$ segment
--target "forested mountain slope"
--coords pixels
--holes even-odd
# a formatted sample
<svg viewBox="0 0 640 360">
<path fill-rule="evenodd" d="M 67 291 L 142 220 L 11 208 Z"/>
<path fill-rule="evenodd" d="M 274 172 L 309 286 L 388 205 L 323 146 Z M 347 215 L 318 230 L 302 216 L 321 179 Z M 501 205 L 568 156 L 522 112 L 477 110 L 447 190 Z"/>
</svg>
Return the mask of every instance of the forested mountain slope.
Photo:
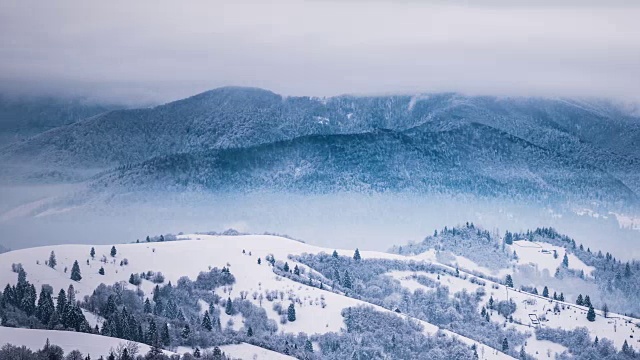
<svg viewBox="0 0 640 360">
<path fill-rule="evenodd" d="M 0 95 L 0 147 L 16 142 L 22 141 L 30 137 L 58 127 L 71 124 L 85 118 L 100 114 L 119 107 L 115 105 L 105 105 L 80 99 L 62 99 L 51 97 L 21 96 Z"/>
<path fill-rule="evenodd" d="M 269 189 L 303 192 L 360 191 L 406 191 L 463 193 L 484 196 L 506 196 L 549 201 L 572 199 L 629 203 L 636 201 L 638 197 L 625 184 L 598 168 L 572 160 L 511 135 L 482 124 L 472 123 L 460 123 L 444 130 L 425 125 L 404 131 L 380 130 L 357 134 L 335 135 L 314 135 L 252 147 L 187 153 L 161 157 L 135 165 L 125 166 L 101 176 L 96 182 L 98 188 L 116 184 L 127 189 L 176 189 L 199 188 L 218 191 Z"/>
<path fill-rule="evenodd" d="M 113 111 L 60 127 L 0 150 L 4 178 L 25 176 L 40 181 L 73 173 L 76 179 L 87 179 L 88 175 L 120 166 L 136 176 L 125 181 L 130 188 L 146 189 L 149 183 L 163 187 L 195 185 L 211 190 L 233 190 L 230 183 L 243 190 L 268 187 L 291 190 L 332 191 L 341 189 L 375 191 L 382 190 L 424 190 L 466 192 L 492 195 L 496 193 L 544 199 L 571 196 L 581 199 L 629 204 L 636 202 L 640 184 L 640 119 L 616 105 L 601 101 L 583 101 L 559 99 L 472 97 L 455 94 L 362 97 L 344 96 L 330 98 L 284 97 L 262 89 L 226 87 L 213 90 L 182 100 L 151 108 Z M 99 181 L 106 182 L 125 176 L 121 169 Z"/>
</svg>

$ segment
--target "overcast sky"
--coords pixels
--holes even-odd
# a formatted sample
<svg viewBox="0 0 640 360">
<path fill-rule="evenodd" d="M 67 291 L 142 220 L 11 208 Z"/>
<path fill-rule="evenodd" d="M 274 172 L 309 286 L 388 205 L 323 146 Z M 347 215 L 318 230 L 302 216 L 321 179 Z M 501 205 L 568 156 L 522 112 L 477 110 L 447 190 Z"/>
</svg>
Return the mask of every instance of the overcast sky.
<svg viewBox="0 0 640 360">
<path fill-rule="evenodd" d="M 640 1 L 606 0 L 563 0 L 547 1 L 487 0 L 451 1 L 425 0 L 259 1 L 254 3 L 238 0 L 176 1 L 149 0 L 139 1 L 84 1 L 0 0 L 0 88 L 15 92 L 43 92 L 78 95 L 130 102 L 146 101 L 161 102 L 172 100 L 224 85 L 237 85 L 263 87 L 285 95 L 327 96 L 348 93 L 366 94 L 456 91 L 473 94 L 564 96 L 592 96 L 640 101 Z"/>
</svg>

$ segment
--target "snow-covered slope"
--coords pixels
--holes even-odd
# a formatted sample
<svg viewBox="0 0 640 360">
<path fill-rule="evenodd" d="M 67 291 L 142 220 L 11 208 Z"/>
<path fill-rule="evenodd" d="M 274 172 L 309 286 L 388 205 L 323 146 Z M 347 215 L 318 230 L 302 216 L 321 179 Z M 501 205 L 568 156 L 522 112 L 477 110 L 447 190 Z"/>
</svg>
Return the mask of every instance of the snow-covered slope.
<svg viewBox="0 0 640 360">
<path fill-rule="evenodd" d="M 101 283 L 127 282 L 130 274 L 149 271 L 162 272 L 167 280 L 175 284 L 181 276 L 193 278 L 210 267 L 229 267 L 237 281 L 233 286 L 216 290 L 221 297 L 238 297 L 242 291 L 250 295 L 246 298 L 259 306 L 261 299 L 253 299 L 252 294 L 274 289 L 287 295 L 284 299 L 291 298 L 302 300 L 296 310 L 296 321 L 278 325 L 280 331 L 293 334 L 304 332 L 311 334 L 319 334 L 338 331 L 344 327 L 343 317 L 341 313 L 343 309 L 368 303 L 336 293 L 301 284 L 275 274 L 263 259 L 271 253 L 277 260 L 287 260 L 291 267 L 297 265 L 308 270 L 305 266 L 286 259 L 290 255 L 325 252 L 329 253 L 334 250 L 314 246 L 281 237 L 256 235 L 238 236 L 183 235 L 181 241 L 116 245 L 117 255 L 110 257 L 111 246 L 94 246 L 96 255 L 94 260 L 89 256 L 91 245 L 71 245 L 49 246 L 19 250 L 0 255 L 0 263 L 8 265 L 0 267 L 0 285 L 17 282 L 17 274 L 13 273 L 9 264 L 22 263 L 30 281 L 38 288 L 43 284 L 48 284 L 56 288 L 66 288 L 73 282 L 77 299 L 92 293 L 96 286 Z M 445 331 L 470 345 L 477 344 L 479 351 L 489 359 L 506 359 L 511 357 L 466 338 Z M 361 251 L 363 258 L 407 259 L 403 256 L 377 252 Z M 78 282 L 69 280 L 70 270 L 65 273 L 64 268 L 71 269 L 74 260 L 78 260 L 83 278 Z M 52 251 L 56 252 L 57 266 L 53 269 L 44 264 Z M 426 334 L 434 334 L 439 330 L 436 326 L 420 320 Z M 151 294 L 155 284 L 145 280 L 140 287 L 146 294 Z M 264 306 L 268 317 L 278 322 L 281 317 L 269 306 Z M 234 321 L 239 328 L 242 320 L 240 315 L 236 315 Z M 350 254 L 353 250 L 337 249 L 340 253 Z M 221 321 L 226 322 L 229 316 L 222 314 Z M 102 266 L 106 275 L 97 274 Z M 391 312 L 376 305 L 378 311 Z M 120 265 L 126 258 L 128 265 Z M 258 264 L 258 258 L 262 258 L 262 264 Z M 105 256 L 107 263 L 100 261 Z M 135 289 L 133 285 L 127 284 L 130 288 Z"/>
<path fill-rule="evenodd" d="M 281 237 L 264 235 L 220 236 L 192 234 L 181 236 L 179 241 L 114 245 L 118 254 L 110 256 L 111 246 L 93 246 L 96 252 L 95 259 L 90 256 L 91 245 L 61 245 L 18 250 L 0 255 L 0 286 L 17 283 L 17 274 L 11 271 L 11 264 L 21 263 L 28 275 L 28 279 L 38 288 L 43 284 L 65 289 L 73 282 L 78 300 L 92 293 L 98 284 L 122 282 L 132 289 L 137 288 L 127 282 L 130 275 L 149 271 L 160 272 L 174 284 L 184 275 L 194 279 L 201 272 L 214 267 L 229 267 L 236 280 L 235 285 L 215 289 L 222 298 L 234 298 L 244 294 L 248 300 L 265 309 L 268 317 L 278 323 L 278 331 L 291 334 L 301 333 L 320 334 L 339 331 L 346 328 L 341 310 L 369 303 L 342 294 L 299 283 L 276 274 L 265 260 L 271 254 L 278 262 L 287 261 L 292 269 L 296 265 L 304 272 L 316 272 L 307 266 L 292 260 L 290 256 L 306 254 L 330 253 L 335 249 L 328 249 Z M 418 272 L 394 271 L 387 274 L 412 291 L 433 289 L 417 279 L 421 276 L 430 279 L 432 283 L 448 287 L 451 294 L 464 290 L 473 294 L 481 286 L 484 290 L 480 303 L 486 305 L 491 297 L 495 303 L 504 300 L 513 300 L 517 307 L 511 322 L 490 308 L 491 320 L 531 335 L 526 344 L 527 353 L 539 358 L 566 350 L 564 346 L 544 340 L 538 340 L 533 334 L 536 326 L 569 330 L 586 326 L 591 337 L 609 338 L 619 350 L 625 340 L 634 347 L 640 347 L 639 338 L 635 336 L 638 320 L 612 313 L 606 318 L 598 310 L 596 321 L 591 322 L 586 319 L 587 308 L 509 288 L 500 283 L 478 278 L 465 270 L 496 275 L 462 256 L 456 256 L 454 267 L 440 262 L 433 251 L 408 256 L 379 252 L 361 251 L 362 258 L 434 263 L 450 272 Z M 508 272 L 530 265 L 540 272 L 552 273 L 561 264 L 564 253 L 563 248 L 543 243 L 516 240 L 507 250 L 517 252 L 517 258 Z M 295 322 L 279 323 L 280 316 L 270 304 L 264 304 L 258 295 L 269 291 L 281 293 L 281 301 L 298 300 Z M 449 331 L 442 331 L 470 345 L 479 345 L 478 352 L 488 359 L 510 358 L 501 352 Z M 240 356 L 253 352 L 260 358 L 270 358 L 269 353 L 247 346 L 229 346 L 229 355 Z M 589 275 L 593 269 L 569 253 L 569 267 Z M 233 328 L 239 331 L 244 320 L 240 314 L 229 316 L 223 313 L 220 320 L 224 324 L 233 319 Z M 83 278 L 78 283 L 69 279 L 71 266 L 77 259 Z M 432 335 L 439 331 L 437 326 L 418 319 L 426 334 Z M 143 280 L 140 289 L 149 296 L 155 286 L 151 281 Z M 57 259 L 57 267 L 53 269 L 44 264 L 53 250 Z M 87 319 L 92 326 L 101 322 L 100 317 L 87 313 Z M 351 254 L 352 249 L 336 249 L 341 254 Z M 392 313 L 389 309 L 375 306 L 376 310 Z M 201 300 L 202 313 L 209 305 Z M 562 289 L 549 288 L 551 294 Z M 454 276 L 458 264 L 460 276 Z M 103 266 L 105 275 L 97 273 Z M 553 311 L 557 304 L 560 311 Z M 408 315 L 395 314 L 404 318 Z M 41 346 L 39 341 L 33 346 Z"/>
<path fill-rule="evenodd" d="M 35 351 L 41 349 L 49 338 L 50 343 L 59 346 L 67 353 L 73 350 L 78 350 L 85 355 L 89 355 L 94 359 L 107 355 L 111 349 L 116 349 L 120 344 L 125 345 L 128 341 L 122 339 L 92 334 L 63 331 L 31 329 L 0 327 L 0 346 L 9 343 L 18 346 L 25 346 Z M 151 349 L 148 345 L 140 343 L 136 343 L 140 354 L 145 354 Z M 165 351 L 165 353 L 170 354 L 170 352 Z"/>
</svg>

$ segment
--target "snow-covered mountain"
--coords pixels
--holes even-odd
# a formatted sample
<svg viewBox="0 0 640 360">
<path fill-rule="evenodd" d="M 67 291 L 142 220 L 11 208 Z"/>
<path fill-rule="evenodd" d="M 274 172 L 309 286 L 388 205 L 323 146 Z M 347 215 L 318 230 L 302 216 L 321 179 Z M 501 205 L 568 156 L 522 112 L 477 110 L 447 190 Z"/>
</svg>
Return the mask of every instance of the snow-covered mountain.
<svg viewBox="0 0 640 360">
<path fill-rule="evenodd" d="M 62 99 L 53 97 L 35 96 L 21 96 L 15 95 L 11 96 L 0 94 L 0 147 L 16 142 L 23 141 L 30 137 L 58 127 L 71 124 L 77 121 L 122 107 L 115 105 L 107 105 L 81 99 L 74 98 Z"/>
<path fill-rule="evenodd" d="M 550 357 L 619 359 L 638 357 L 640 320 L 620 314 L 637 311 L 623 308 L 624 300 L 605 306 L 605 291 L 617 292 L 618 283 L 600 287 L 608 269 L 619 262 L 607 252 L 601 263 L 591 263 L 590 256 L 575 241 L 544 228 L 524 234 L 493 235 L 470 224 L 442 231 L 419 244 L 396 246 L 390 253 L 323 248 L 282 237 L 262 235 L 179 235 L 177 240 L 94 246 L 86 245 L 60 245 L 17 250 L 0 255 L 0 284 L 18 285 L 2 293 L 2 325 L 24 326 L 27 305 L 10 306 L 21 281 L 36 289 L 71 289 L 77 304 L 82 307 L 87 325 L 78 325 L 90 333 L 96 326 L 102 334 L 135 340 L 137 332 L 127 333 L 125 323 L 140 324 L 141 342 L 164 339 L 164 323 L 168 340 L 163 346 L 174 353 L 222 345 L 228 354 L 244 358 L 268 350 L 303 358 L 395 358 L 464 359 L 476 356 L 481 359 L 522 358 L 546 359 Z M 60 339 L 60 332 L 0 329 L 10 339 L 16 339 L 16 331 L 31 331 L 29 346 L 41 346 L 47 337 Z M 640 263 L 632 260 L 622 281 L 628 286 L 639 283 Z M 92 335 L 97 339 L 85 344 L 118 344 L 123 340 Z M 35 327 L 43 326 L 40 299 L 31 320 Z M 263 352 L 256 358 L 275 358 Z"/>
<path fill-rule="evenodd" d="M 332 191 L 345 189 L 363 191 L 438 191 L 532 198 L 545 201 L 573 197 L 588 202 L 605 202 L 625 206 L 638 203 L 640 156 L 640 120 L 617 106 L 601 101 L 525 98 L 470 97 L 457 94 L 364 97 L 344 96 L 322 99 L 306 97 L 284 97 L 262 89 L 226 87 L 213 90 L 182 100 L 151 108 L 113 111 L 57 128 L 1 150 L 2 177 L 46 181 L 50 177 L 81 179 L 105 170 L 96 181 L 113 189 L 123 185 L 129 190 L 146 190 L 150 187 L 178 188 L 186 186 L 202 187 L 209 191 L 258 189 L 264 187 L 294 191 Z"/>
</svg>

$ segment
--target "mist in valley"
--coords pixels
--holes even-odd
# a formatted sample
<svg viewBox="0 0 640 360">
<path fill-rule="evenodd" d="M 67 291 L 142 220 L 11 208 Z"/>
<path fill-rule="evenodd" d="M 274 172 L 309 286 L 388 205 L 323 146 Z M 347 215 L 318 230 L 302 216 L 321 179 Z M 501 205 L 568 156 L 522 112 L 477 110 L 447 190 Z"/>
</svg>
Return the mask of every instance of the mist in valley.
<svg viewBox="0 0 640 360">
<path fill-rule="evenodd" d="M 342 193 L 319 195 L 280 193 L 251 193 L 219 194 L 200 192 L 127 193 L 118 195 L 106 195 L 86 201 L 68 201 L 81 185 L 45 185 L 39 186 L 3 186 L 0 190 L 3 199 L 0 210 L 0 243 L 12 249 L 64 243 L 103 244 L 142 241 L 149 235 L 234 230 L 249 233 L 272 233 L 283 234 L 315 245 L 338 248 L 356 248 L 385 251 L 393 245 L 401 245 L 411 241 L 416 242 L 444 227 L 472 222 L 494 233 L 504 234 L 505 230 L 524 231 L 538 227 L 552 227 L 590 248 L 610 252 L 623 259 L 640 256 L 640 232 L 621 225 L 613 214 L 584 214 L 577 208 L 554 209 L 469 197 L 454 197 L 407 193 Z"/>
</svg>

